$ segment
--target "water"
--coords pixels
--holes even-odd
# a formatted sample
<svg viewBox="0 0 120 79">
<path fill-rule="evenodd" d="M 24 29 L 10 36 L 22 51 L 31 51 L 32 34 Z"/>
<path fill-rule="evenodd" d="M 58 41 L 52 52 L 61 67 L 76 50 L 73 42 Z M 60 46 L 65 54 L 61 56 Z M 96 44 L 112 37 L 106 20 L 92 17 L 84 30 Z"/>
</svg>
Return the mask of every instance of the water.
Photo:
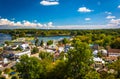
<svg viewBox="0 0 120 79">
<path fill-rule="evenodd" d="M 44 40 L 42 41 L 46 42 L 50 40 L 53 40 L 58 41 L 63 39 L 66 38 L 68 39 L 72 37 L 69 36 L 52 36 L 48 37 L 38 37 L 39 40 Z"/>
<path fill-rule="evenodd" d="M 8 34 L 6 34 L 0 33 L 0 47 L 5 41 L 9 41 L 13 38 Z"/>
</svg>

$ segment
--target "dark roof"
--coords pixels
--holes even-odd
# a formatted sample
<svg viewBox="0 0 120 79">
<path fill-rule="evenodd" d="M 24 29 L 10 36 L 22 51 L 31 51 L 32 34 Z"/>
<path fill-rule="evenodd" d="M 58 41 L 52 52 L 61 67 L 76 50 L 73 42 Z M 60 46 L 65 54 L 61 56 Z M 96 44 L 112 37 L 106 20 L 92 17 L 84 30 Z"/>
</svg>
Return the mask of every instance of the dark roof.
<svg viewBox="0 0 120 79">
<path fill-rule="evenodd" d="M 120 49 L 108 49 L 108 53 L 120 53 Z"/>
</svg>

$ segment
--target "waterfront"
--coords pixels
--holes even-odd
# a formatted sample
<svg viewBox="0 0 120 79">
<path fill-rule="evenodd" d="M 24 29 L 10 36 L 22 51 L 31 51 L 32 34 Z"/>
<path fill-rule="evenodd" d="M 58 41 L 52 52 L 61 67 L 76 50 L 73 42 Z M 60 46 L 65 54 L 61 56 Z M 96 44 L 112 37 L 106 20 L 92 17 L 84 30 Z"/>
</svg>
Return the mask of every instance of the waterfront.
<svg viewBox="0 0 120 79">
<path fill-rule="evenodd" d="M 45 37 L 39 37 L 37 38 L 41 41 L 42 39 L 45 43 L 46 42 L 50 40 L 54 40 L 57 41 L 61 40 L 65 38 L 68 39 L 72 37 L 68 36 L 47 36 Z"/>
<path fill-rule="evenodd" d="M 12 38 L 9 34 L 6 34 L 0 33 L 0 45 L 4 43 L 5 41 L 9 41 L 13 39 Z"/>
</svg>

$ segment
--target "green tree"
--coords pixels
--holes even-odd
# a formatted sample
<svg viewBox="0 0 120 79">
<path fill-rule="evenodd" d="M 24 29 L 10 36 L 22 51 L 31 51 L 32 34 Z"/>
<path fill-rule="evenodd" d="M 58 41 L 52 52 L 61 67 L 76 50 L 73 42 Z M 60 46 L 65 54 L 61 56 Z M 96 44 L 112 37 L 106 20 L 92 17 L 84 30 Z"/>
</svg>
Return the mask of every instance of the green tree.
<svg viewBox="0 0 120 79">
<path fill-rule="evenodd" d="M 92 54 L 89 47 L 86 43 L 77 42 L 75 45 L 75 48 L 69 51 L 68 54 L 68 60 L 67 67 L 68 65 L 67 69 L 68 73 L 67 71 L 67 76 L 73 79 L 83 79 L 85 76 L 91 69 L 90 65 L 92 64 Z"/>
<path fill-rule="evenodd" d="M 39 49 L 36 47 L 33 48 L 31 53 L 34 54 L 39 52 Z"/>
<path fill-rule="evenodd" d="M 111 44 L 112 49 L 113 48 L 120 49 L 120 37 L 118 38 L 116 38 Z"/>
<path fill-rule="evenodd" d="M 39 39 L 37 39 L 39 38 L 35 39 L 35 45 L 38 46 L 39 46 Z"/>
<path fill-rule="evenodd" d="M 44 43 L 43 39 L 42 41 L 41 39 L 40 46 L 42 47 Z"/>
<path fill-rule="evenodd" d="M 85 76 L 84 79 L 101 79 L 100 76 L 100 74 L 95 71 L 90 72 L 92 71 L 88 72 Z"/>
<path fill-rule="evenodd" d="M 49 40 L 47 43 L 48 46 L 53 44 L 53 40 Z"/>
<path fill-rule="evenodd" d="M 54 65 L 54 66 L 51 71 L 46 74 L 46 79 L 68 79 L 64 77 L 67 75 L 66 74 L 66 70 L 67 66 L 66 67 L 66 62 L 60 60 L 56 60 L 58 61 L 55 61 L 53 65 Z"/>
<path fill-rule="evenodd" d="M 0 69 L 0 74 L 1 76 L 2 72 Z"/>
<path fill-rule="evenodd" d="M 69 41 L 67 38 L 64 38 L 62 41 L 62 43 L 66 45 Z"/>
<path fill-rule="evenodd" d="M 19 77 L 17 76 L 12 76 L 11 79 L 19 79 Z"/>
<path fill-rule="evenodd" d="M 111 39 L 113 38 L 110 36 L 108 36 L 104 38 L 103 46 L 105 46 L 103 47 L 109 46 L 112 41 Z"/>
<path fill-rule="evenodd" d="M 20 62 L 16 64 L 16 70 L 21 74 L 23 79 L 40 79 L 42 76 L 43 71 L 43 67 L 39 59 L 35 57 L 29 57 L 26 55 L 25 55 L 21 57 Z"/>
<path fill-rule="evenodd" d="M 8 74 L 11 70 L 10 68 L 6 68 L 4 71 L 4 73 Z"/>
<path fill-rule="evenodd" d="M 102 53 L 100 52 L 99 52 L 97 53 L 97 57 L 101 57 L 99 58 L 103 57 Z"/>
<path fill-rule="evenodd" d="M 116 78 L 119 79 L 120 77 L 120 59 L 118 57 L 118 60 L 109 65 L 109 69 L 114 69 L 117 73 L 115 75 Z"/>
<path fill-rule="evenodd" d="M 14 50 L 18 51 L 22 51 L 22 48 L 19 46 Z"/>
<path fill-rule="evenodd" d="M 8 47 L 10 45 L 10 41 L 6 41 L 4 42 Z"/>
<path fill-rule="evenodd" d="M 53 55 L 49 54 L 51 53 L 45 52 L 41 52 L 40 51 L 39 56 L 43 61 L 43 59 L 47 59 L 52 60 L 53 59 Z"/>
</svg>

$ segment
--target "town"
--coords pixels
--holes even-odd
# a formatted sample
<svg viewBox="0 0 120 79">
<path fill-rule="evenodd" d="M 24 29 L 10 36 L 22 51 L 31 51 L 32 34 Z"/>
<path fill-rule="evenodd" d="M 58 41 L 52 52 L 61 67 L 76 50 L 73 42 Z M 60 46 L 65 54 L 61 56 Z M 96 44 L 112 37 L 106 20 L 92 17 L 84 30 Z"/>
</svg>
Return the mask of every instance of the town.
<svg viewBox="0 0 120 79">
<path fill-rule="evenodd" d="M 100 34 L 100 36 L 95 38 L 96 40 L 94 41 L 98 41 L 98 38 L 100 38 L 100 40 L 105 39 L 105 44 L 107 44 L 106 47 L 101 45 L 101 43 L 94 42 L 90 42 L 90 35 L 88 38 L 87 35 L 83 35 L 71 36 L 68 38 L 61 38 L 54 40 L 49 40 L 49 39 L 46 41 L 41 37 L 40 36 L 41 40 L 37 37 L 33 38 L 29 37 L 20 37 L 16 39 L 9 41 L 4 41 L 3 46 L 0 47 L 0 64 L 1 76 L 3 76 L 8 79 L 13 76 L 17 74 L 18 75 L 18 71 L 14 71 L 16 70 L 16 64 L 21 62 L 21 57 L 24 56 L 33 57 L 37 58 L 41 61 L 43 61 L 42 59 L 46 58 L 47 59 L 52 63 L 56 63 L 59 59 L 60 62 L 61 60 L 65 62 L 66 61 L 68 61 L 68 54 L 73 52 L 70 50 L 74 50 L 76 48 L 75 44 L 80 43 L 78 42 L 85 43 L 89 48 L 85 50 L 87 50 L 91 51 L 92 54 L 93 64 L 91 64 L 91 67 L 93 67 L 93 69 L 99 73 L 105 72 L 108 73 L 108 72 L 112 74 L 116 72 L 113 68 L 109 69 L 107 65 L 111 64 L 117 61 L 118 61 L 120 54 L 120 49 L 116 48 L 111 48 L 108 43 L 112 40 L 109 40 L 106 43 L 106 40 L 107 38 L 112 39 L 113 37 L 109 36 L 111 35 L 105 36 L 105 34 Z M 116 39 L 113 40 L 117 40 L 117 43 L 120 43 L 119 39 L 120 39 L 119 37 Z M 83 54 L 79 54 L 78 58 L 80 58 L 82 55 Z M 48 37 L 46 38 L 50 38 L 52 37 Z M 80 49 L 76 50 L 79 51 L 79 50 Z M 22 77 L 22 76 L 18 76 L 20 77 Z M 12 69 L 13 68 L 15 69 Z"/>
</svg>

